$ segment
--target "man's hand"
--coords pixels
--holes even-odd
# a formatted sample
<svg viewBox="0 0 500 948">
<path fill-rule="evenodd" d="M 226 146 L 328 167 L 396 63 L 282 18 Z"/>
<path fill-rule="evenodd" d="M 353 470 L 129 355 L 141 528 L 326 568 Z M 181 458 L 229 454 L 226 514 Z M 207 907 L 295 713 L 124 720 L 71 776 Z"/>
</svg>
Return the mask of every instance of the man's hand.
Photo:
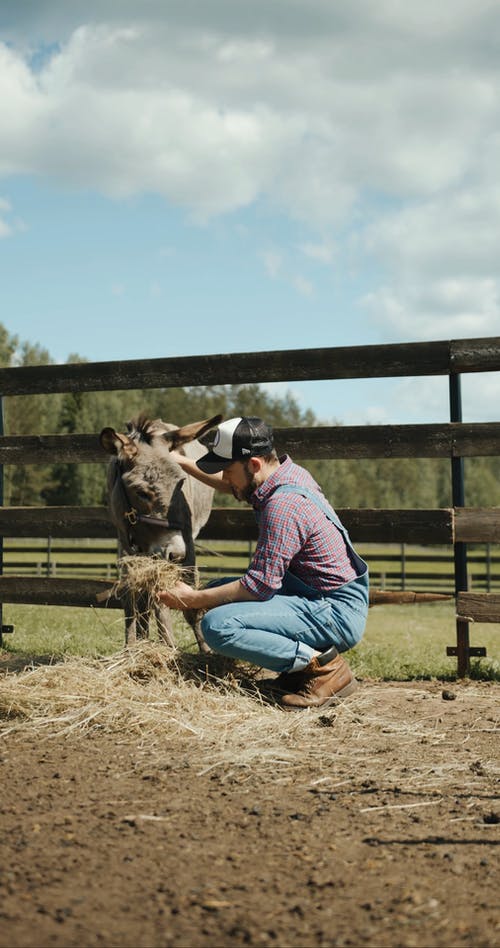
<svg viewBox="0 0 500 948">
<path fill-rule="evenodd" d="M 172 608 L 183 610 L 190 608 L 201 609 L 210 609 L 225 604 L 247 601 L 256 601 L 257 597 L 248 591 L 238 579 L 228 583 L 199 589 L 195 589 L 183 582 L 178 582 L 172 589 L 157 593 L 157 600 Z"/>
<path fill-rule="evenodd" d="M 196 595 L 197 591 L 187 584 L 183 582 L 178 582 L 171 590 L 159 592 L 157 595 L 157 599 L 171 608 L 182 610 L 196 607 Z"/>
</svg>

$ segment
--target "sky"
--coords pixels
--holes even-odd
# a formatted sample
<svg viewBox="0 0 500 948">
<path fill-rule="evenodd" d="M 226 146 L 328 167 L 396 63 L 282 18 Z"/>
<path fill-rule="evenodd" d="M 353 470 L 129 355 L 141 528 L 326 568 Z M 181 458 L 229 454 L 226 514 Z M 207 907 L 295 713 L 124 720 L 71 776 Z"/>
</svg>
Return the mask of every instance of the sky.
<svg viewBox="0 0 500 948">
<path fill-rule="evenodd" d="M 491 0 L 261 0 L 0 0 L 0 323 L 23 341 L 40 344 L 57 363 L 75 356 L 100 361 L 422 341 L 500 335 L 500 3 Z M 322 422 L 401 424 L 449 420 L 447 379 L 432 378 L 334 381 L 268 386 L 273 395 L 289 391 Z M 498 420 L 500 373 L 463 376 L 464 421 Z"/>
</svg>

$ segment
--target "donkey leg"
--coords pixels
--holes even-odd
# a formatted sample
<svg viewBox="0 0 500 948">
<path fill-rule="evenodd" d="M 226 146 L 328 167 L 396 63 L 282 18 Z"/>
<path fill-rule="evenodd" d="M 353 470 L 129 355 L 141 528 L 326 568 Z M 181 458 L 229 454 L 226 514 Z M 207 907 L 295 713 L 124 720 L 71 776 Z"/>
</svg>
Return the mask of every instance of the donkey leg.
<svg viewBox="0 0 500 948">
<path fill-rule="evenodd" d="M 212 651 L 204 639 L 201 629 L 201 619 L 204 613 L 204 610 L 192 609 L 188 609 L 183 612 L 183 614 L 186 620 L 192 629 L 200 652 L 211 655 Z"/>
<path fill-rule="evenodd" d="M 159 637 L 161 641 L 175 649 L 175 641 L 173 633 L 171 611 L 163 604 L 157 603 L 154 608 Z"/>
<path fill-rule="evenodd" d="M 125 617 L 125 645 L 134 645 L 137 641 L 149 637 L 149 609 L 147 601 L 147 597 L 138 597 L 128 594 L 124 597 Z"/>
<path fill-rule="evenodd" d="M 186 620 L 192 629 L 200 652 L 211 655 L 212 651 L 204 639 L 201 629 L 201 620 L 205 610 L 191 608 L 182 611 Z M 196 575 L 194 545 L 192 538 L 189 545 L 187 541 L 188 553 L 184 565 L 184 581 L 189 584 L 196 586 Z"/>
</svg>

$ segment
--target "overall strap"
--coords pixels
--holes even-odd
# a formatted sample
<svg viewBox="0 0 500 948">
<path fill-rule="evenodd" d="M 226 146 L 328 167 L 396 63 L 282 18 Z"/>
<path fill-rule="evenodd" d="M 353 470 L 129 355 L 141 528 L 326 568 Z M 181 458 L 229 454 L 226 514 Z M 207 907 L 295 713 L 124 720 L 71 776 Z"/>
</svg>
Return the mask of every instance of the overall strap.
<svg viewBox="0 0 500 948">
<path fill-rule="evenodd" d="M 364 560 L 356 553 L 351 541 L 347 530 L 333 509 L 323 496 L 312 490 L 306 487 L 293 484 L 281 484 L 276 489 L 274 493 L 280 491 L 299 494 L 313 501 L 316 505 L 325 515 L 330 522 L 332 522 L 342 535 L 348 549 L 358 576 L 362 576 L 368 573 L 368 566 Z"/>
</svg>

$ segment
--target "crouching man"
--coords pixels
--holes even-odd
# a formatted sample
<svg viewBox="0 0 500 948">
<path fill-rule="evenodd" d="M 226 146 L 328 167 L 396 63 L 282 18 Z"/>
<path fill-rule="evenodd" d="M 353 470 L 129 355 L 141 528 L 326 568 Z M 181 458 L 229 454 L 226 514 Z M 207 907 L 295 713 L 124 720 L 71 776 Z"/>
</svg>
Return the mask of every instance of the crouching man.
<svg viewBox="0 0 500 948">
<path fill-rule="evenodd" d="M 171 591 L 159 593 L 159 599 L 170 607 L 207 610 L 201 623 L 205 640 L 217 652 L 249 662 L 277 673 L 272 687 L 283 710 L 323 708 L 354 691 L 358 684 L 342 653 L 356 645 L 364 631 L 368 607 L 368 569 L 366 563 L 355 553 L 346 530 L 311 475 L 287 456 L 278 457 L 274 449 L 272 429 L 258 417 L 239 417 L 223 422 L 217 429 L 212 450 L 195 462 L 175 452 L 171 453 L 185 472 L 216 489 L 232 494 L 253 507 L 258 521 L 259 534 L 255 553 L 245 574 L 241 578 L 224 580 L 196 590 L 181 581 Z"/>
</svg>

